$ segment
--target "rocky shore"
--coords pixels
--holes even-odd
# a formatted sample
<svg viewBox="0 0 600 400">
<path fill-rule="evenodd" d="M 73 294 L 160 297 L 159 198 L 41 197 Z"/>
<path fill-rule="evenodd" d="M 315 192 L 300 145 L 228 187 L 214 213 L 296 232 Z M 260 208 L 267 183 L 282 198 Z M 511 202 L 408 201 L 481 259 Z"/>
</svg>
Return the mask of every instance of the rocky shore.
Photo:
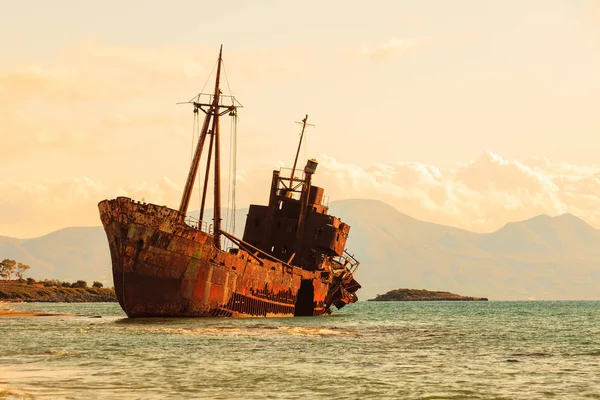
<svg viewBox="0 0 600 400">
<path fill-rule="evenodd" d="M 55 286 L 49 287 L 39 284 L 30 285 L 13 281 L 6 282 L 0 281 L 0 302 L 115 302 L 117 301 L 113 288 L 100 288 L 92 287 L 78 288 L 56 287 Z"/>
<path fill-rule="evenodd" d="M 394 289 L 382 295 L 377 295 L 375 299 L 370 299 L 367 301 L 488 301 L 488 299 L 484 298 L 464 296 L 448 292 L 438 291 L 430 291 L 422 289 L 421 290 L 415 289 Z"/>
</svg>

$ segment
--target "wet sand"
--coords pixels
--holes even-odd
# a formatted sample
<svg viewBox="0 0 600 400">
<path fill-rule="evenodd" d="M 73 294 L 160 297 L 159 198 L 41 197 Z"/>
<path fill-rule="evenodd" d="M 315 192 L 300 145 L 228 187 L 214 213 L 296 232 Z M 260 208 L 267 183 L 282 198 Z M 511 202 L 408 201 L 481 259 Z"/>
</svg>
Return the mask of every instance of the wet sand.
<svg viewBox="0 0 600 400">
<path fill-rule="evenodd" d="M 0 309 L 0 318 L 24 317 L 36 317 L 59 316 L 74 316 L 77 314 L 57 314 L 41 312 L 24 312 L 12 311 L 8 309 Z"/>
</svg>

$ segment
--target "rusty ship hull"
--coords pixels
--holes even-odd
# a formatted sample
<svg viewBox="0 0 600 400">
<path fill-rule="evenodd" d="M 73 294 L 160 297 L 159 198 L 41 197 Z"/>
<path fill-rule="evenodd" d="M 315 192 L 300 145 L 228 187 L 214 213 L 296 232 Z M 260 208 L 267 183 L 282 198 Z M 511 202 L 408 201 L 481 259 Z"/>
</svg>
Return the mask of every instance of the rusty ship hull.
<svg viewBox="0 0 600 400">
<path fill-rule="evenodd" d="M 359 262 L 344 249 L 351 227 L 328 213 L 328 206 L 323 203 L 324 190 L 311 184 L 318 162 L 310 158 L 302 171 L 296 168 L 308 115 L 302 121 L 302 132 L 293 168 L 288 175 L 273 171 L 268 205 L 250 205 L 242 240 L 221 228 L 220 117 L 226 115 L 233 118 L 232 127 L 235 131 L 239 103 L 230 95 L 231 105 L 223 104 L 223 95 L 219 85 L 222 62 L 222 47 L 218 59 L 214 91 L 204 103 L 202 93 L 189 102 L 193 107 L 195 122 L 200 112 L 205 114 L 183 193 L 179 209 L 133 201 L 126 197 L 100 201 L 99 206 L 100 217 L 108 239 L 112 262 L 114 287 L 120 305 L 129 317 L 174 317 L 307 316 L 329 314 L 332 306 L 339 308 L 358 300 L 355 293 L 360 287 L 353 276 Z M 208 146 L 198 220 L 189 219 L 187 213 L 205 142 Z M 214 212 L 212 225 L 202 221 L 212 167 L 213 171 L 213 190 Z M 235 199 L 235 171 L 232 171 L 231 193 L 231 199 Z"/>
<path fill-rule="evenodd" d="M 178 211 L 162 206 L 140 203 L 124 197 L 99 202 L 100 216 L 108 238 L 112 262 L 115 291 L 120 305 L 129 317 L 212 317 L 321 315 L 329 311 L 324 306 L 332 281 L 332 275 L 323 271 L 307 271 L 300 268 L 268 260 L 258 260 L 242 249 L 234 254 L 214 248 L 212 234 L 186 224 L 183 217 Z"/>
</svg>

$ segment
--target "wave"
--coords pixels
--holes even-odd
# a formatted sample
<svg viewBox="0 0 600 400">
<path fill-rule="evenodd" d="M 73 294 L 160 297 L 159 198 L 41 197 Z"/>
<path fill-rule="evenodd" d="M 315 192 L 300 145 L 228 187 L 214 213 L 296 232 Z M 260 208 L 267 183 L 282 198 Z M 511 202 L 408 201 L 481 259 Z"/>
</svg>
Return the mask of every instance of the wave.
<svg viewBox="0 0 600 400">
<path fill-rule="evenodd" d="M 345 335 L 358 335 L 357 332 L 328 327 L 329 328 L 315 327 L 274 326 L 233 327 L 221 326 L 223 327 L 195 327 L 191 328 L 181 327 L 153 327 L 143 328 L 141 332 L 154 334 L 178 335 L 204 337 L 261 337 L 284 336 L 317 337 L 321 337 Z"/>
<path fill-rule="evenodd" d="M 551 357 L 552 355 L 548 353 L 538 352 L 534 352 L 532 353 L 516 353 L 508 355 L 511 357 Z"/>
</svg>

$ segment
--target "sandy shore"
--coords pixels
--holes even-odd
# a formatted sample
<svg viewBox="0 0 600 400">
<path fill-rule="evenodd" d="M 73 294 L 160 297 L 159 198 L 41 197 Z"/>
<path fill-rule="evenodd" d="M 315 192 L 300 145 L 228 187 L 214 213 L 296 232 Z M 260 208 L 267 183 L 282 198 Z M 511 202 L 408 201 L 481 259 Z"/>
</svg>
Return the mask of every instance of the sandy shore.
<svg viewBox="0 0 600 400">
<path fill-rule="evenodd" d="M 41 312 L 25 312 L 13 311 L 9 309 L 4 309 L 0 308 L 0 318 L 15 317 L 35 317 L 58 316 L 75 316 L 75 314 L 57 314 Z"/>
</svg>

